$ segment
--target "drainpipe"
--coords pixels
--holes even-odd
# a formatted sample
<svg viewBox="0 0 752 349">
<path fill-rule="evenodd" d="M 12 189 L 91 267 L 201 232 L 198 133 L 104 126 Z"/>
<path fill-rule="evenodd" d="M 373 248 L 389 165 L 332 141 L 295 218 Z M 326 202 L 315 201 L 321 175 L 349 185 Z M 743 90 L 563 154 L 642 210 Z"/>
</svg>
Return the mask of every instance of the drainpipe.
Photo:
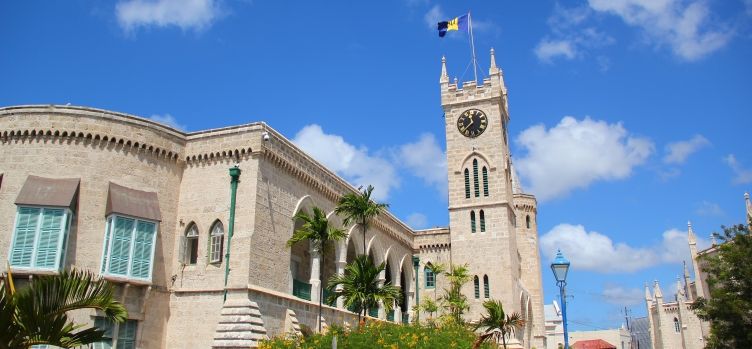
<svg viewBox="0 0 752 349">
<path fill-rule="evenodd" d="M 236 196 L 237 188 L 241 171 L 236 163 L 236 165 L 228 170 L 231 178 L 231 192 L 230 211 L 228 235 L 228 239 L 225 254 L 225 263 L 226 267 L 224 281 L 224 297 L 223 301 L 226 301 L 227 295 L 227 286 L 230 269 L 230 252 L 231 242 L 234 231 L 235 212 L 236 204 Z"/>
<path fill-rule="evenodd" d="M 420 325 L 419 318 L 420 313 L 419 292 L 419 257 L 417 256 L 413 256 L 412 258 L 414 266 L 415 272 L 415 291 L 416 309 L 415 313 L 416 323 Z"/>
</svg>

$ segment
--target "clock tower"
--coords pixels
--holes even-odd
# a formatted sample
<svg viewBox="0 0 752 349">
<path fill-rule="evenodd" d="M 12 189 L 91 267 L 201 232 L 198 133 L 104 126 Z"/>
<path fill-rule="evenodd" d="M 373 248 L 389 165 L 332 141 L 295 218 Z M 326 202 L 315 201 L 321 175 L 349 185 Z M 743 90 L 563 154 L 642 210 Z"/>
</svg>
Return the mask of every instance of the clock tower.
<svg viewBox="0 0 752 349">
<path fill-rule="evenodd" d="M 450 84 L 445 58 L 442 58 L 442 68 L 440 80 L 441 102 L 445 115 L 449 204 L 449 225 L 451 245 L 451 260 L 453 265 L 467 265 L 471 278 L 463 289 L 471 309 L 465 314 L 468 321 L 478 320 L 484 312 L 482 302 L 488 299 L 501 300 L 507 313 L 519 312 L 528 324 L 510 340 L 525 348 L 543 347 L 545 341 L 540 263 L 536 222 L 537 205 L 534 196 L 522 193 L 512 167 L 507 126 L 510 120 L 507 91 L 501 69 L 497 68 L 492 48 L 489 75 L 480 85 L 475 81 L 466 82 L 459 86 L 456 81 Z"/>
</svg>

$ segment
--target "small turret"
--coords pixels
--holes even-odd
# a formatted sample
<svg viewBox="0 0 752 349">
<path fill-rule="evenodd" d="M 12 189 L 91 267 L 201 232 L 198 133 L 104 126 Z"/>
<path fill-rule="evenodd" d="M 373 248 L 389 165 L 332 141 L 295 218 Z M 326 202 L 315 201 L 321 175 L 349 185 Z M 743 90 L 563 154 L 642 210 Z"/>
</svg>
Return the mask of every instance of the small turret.
<svg viewBox="0 0 752 349">
<path fill-rule="evenodd" d="M 745 197 L 745 201 L 747 217 L 748 224 L 751 229 L 752 227 L 752 204 L 750 201 L 750 194 L 745 192 L 744 197 Z"/>
<path fill-rule="evenodd" d="M 647 281 L 645 284 L 645 299 L 647 302 L 651 302 L 653 301 L 648 285 Z"/>
<path fill-rule="evenodd" d="M 447 72 L 446 64 L 446 60 L 445 56 L 442 56 L 441 62 L 442 64 L 440 80 L 441 85 L 442 84 L 448 84 L 449 82 L 449 78 Z"/>
<path fill-rule="evenodd" d="M 694 234 L 691 221 L 688 221 L 688 241 L 690 245 L 696 245 L 697 242 L 695 234 Z"/>
<path fill-rule="evenodd" d="M 517 174 L 513 164 L 510 159 L 511 166 L 510 164 L 511 170 L 510 168 L 511 176 L 512 188 L 513 194 L 521 194 L 523 193 Z"/>
<path fill-rule="evenodd" d="M 495 57 L 495 52 L 493 48 L 491 48 L 490 53 L 490 62 L 489 75 L 493 75 L 498 74 L 500 70 L 499 69 L 496 64 Z"/>
<path fill-rule="evenodd" d="M 663 303 L 663 297 L 661 289 L 657 280 L 654 280 L 654 297 L 656 301 L 656 303 L 661 304 Z"/>
<path fill-rule="evenodd" d="M 683 302 L 687 300 L 686 292 L 682 286 L 681 281 L 678 275 L 677 274 L 676 281 L 676 285 L 677 289 L 676 298 L 677 302 Z"/>
</svg>

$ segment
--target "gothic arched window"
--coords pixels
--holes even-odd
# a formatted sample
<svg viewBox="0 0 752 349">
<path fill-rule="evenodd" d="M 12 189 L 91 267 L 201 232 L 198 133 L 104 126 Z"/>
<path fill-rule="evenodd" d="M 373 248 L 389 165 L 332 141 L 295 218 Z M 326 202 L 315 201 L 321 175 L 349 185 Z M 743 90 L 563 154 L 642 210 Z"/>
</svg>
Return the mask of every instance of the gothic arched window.
<svg viewBox="0 0 752 349">
<path fill-rule="evenodd" d="M 212 227 L 210 235 L 210 244 L 209 263 L 221 263 L 222 259 L 222 255 L 224 235 L 224 231 L 222 223 L 220 221 L 216 221 Z"/>
<path fill-rule="evenodd" d="M 485 232 L 485 220 L 484 211 L 482 210 L 481 209 L 479 213 L 480 225 L 480 232 Z"/>
<path fill-rule="evenodd" d="M 484 285 L 484 297 L 486 298 L 490 298 L 490 290 L 489 279 L 487 275 L 484 275 L 483 279 Z"/>
<path fill-rule="evenodd" d="M 531 228 L 531 220 L 529 215 L 527 215 L 526 218 L 526 228 L 529 229 Z"/>
<path fill-rule="evenodd" d="M 475 233 L 476 231 L 476 218 L 475 211 L 471 211 L 470 213 L 471 227 L 471 233 Z"/>
<path fill-rule="evenodd" d="M 478 167 L 478 163 L 477 159 L 473 159 L 473 173 L 474 187 L 474 191 L 475 197 L 479 197 L 480 195 L 479 184 Z"/>
<path fill-rule="evenodd" d="M 199 234 L 197 226 L 192 222 L 187 230 L 185 236 L 183 248 L 183 255 L 182 262 L 187 265 L 194 265 L 197 263 L 198 251 Z"/>
<path fill-rule="evenodd" d="M 435 275 L 432 268 L 432 264 L 428 263 L 424 268 L 425 280 L 425 288 L 435 288 Z"/>
<path fill-rule="evenodd" d="M 470 198 L 471 193 L 470 184 L 469 169 L 466 168 L 464 172 L 465 194 L 465 198 Z"/>
<path fill-rule="evenodd" d="M 480 289 L 479 280 L 478 276 L 474 276 L 474 295 L 476 299 L 479 299 L 480 297 Z"/>
<path fill-rule="evenodd" d="M 486 167 L 484 166 L 482 169 L 483 188 L 483 192 L 484 196 L 489 196 L 488 177 L 488 172 Z"/>
<path fill-rule="evenodd" d="M 675 317 L 674 320 L 675 332 L 680 332 L 680 323 L 678 319 L 678 318 Z"/>
</svg>

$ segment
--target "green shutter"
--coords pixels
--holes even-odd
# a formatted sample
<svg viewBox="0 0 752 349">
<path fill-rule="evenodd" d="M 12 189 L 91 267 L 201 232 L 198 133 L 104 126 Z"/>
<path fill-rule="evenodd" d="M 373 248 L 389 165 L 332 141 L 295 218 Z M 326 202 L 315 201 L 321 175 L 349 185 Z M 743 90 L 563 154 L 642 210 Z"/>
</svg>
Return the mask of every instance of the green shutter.
<svg viewBox="0 0 752 349">
<path fill-rule="evenodd" d="M 481 232 L 485 232 L 485 220 L 484 211 L 482 210 L 480 210 L 480 230 Z"/>
<path fill-rule="evenodd" d="M 113 328 L 114 329 L 113 323 L 109 321 L 103 317 L 95 317 L 94 326 L 95 327 L 101 330 L 105 330 L 102 339 L 98 342 L 93 343 L 92 348 L 95 349 L 112 349 Z"/>
<path fill-rule="evenodd" d="M 116 217 L 115 222 L 114 231 L 112 235 L 112 239 L 109 263 L 109 274 L 127 276 L 131 244 L 131 239 L 135 221 L 132 219 L 120 217 Z"/>
<path fill-rule="evenodd" d="M 488 172 L 486 167 L 485 166 L 482 168 L 483 188 L 484 196 L 489 196 L 488 181 Z"/>
<path fill-rule="evenodd" d="M 136 338 L 137 328 L 137 320 L 127 320 L 120 324 L 119 327 L 117 343 L 117 349 L 135 349 Z"/>
<path fill-rule="evenodd" d="M 470 212 L 471 228 L 471 233 L 475 233 L 476 231 L 476 219 L 475 212 L 473 211 Z"/>
<path fill-rule="evenodd" d="M 25 267 L 31 267 L 32 258 L 34 243 L 34 239 L 36 232 L 41 209 L 28 207 L 18 207 L 17 220 L 10 257 L 10 263 L 12 266 Z"/>
<path fill-rule="evenodd" d="M 480 298 L 480 297 L 479 278 L 476 275 L 474 278 L 474 295 L 476 299 Z"/>
<path fill-rule="evenodd" d="M 151 270 L 151 262 L 153 243 L 153 239 L 156 225 L 154 223 L 142 221 L 138 221 L 135 235 L 136 233 L 133 249 L 133 254 L 131 270 L 131 276 L 136 278 L 149 279 Z"/>
<path fill-rule="evenodd" d="M 489 280 L 487 275 L 484 275 L 484 294 L 485 298 L 490 298 L 490 291 Z"/>
<path fill-rule="evenodd" d="M 473 159 L 473 171 L 474 189 L 475 197 L 479 197 L 480 196 L 479 189 L 479 184 L 478 167 L 478 163 L 477 159 Z"/>
<path fill-rule="evenodd" d="M 465 197 L 469 199 L 471 194 L 470 185 L 469 170 L 467 169 L 466 168 L 464 172 L 465 188 Z"/>
<path fill-rule="evenodd" d="M 102 259 L 101 268 L 100 272 L 103 274 L 107 271 L 107 262 L 109 258 L 110 244 L 110 240 L 112 224 L 112 217 L 106 221 L 106 227 L 104 239 L 104 243 Z"/>
<path fill-rule="evenodd" d="M 33 266 L 44 269 L 56 269 L 58 266 L 59 244 L 62 236 L 65 214 L 64 209 L 44 209 L 42 215 L 41 226 L 39 229 L 39 234 L 35 259 Z"/>
</svg>

